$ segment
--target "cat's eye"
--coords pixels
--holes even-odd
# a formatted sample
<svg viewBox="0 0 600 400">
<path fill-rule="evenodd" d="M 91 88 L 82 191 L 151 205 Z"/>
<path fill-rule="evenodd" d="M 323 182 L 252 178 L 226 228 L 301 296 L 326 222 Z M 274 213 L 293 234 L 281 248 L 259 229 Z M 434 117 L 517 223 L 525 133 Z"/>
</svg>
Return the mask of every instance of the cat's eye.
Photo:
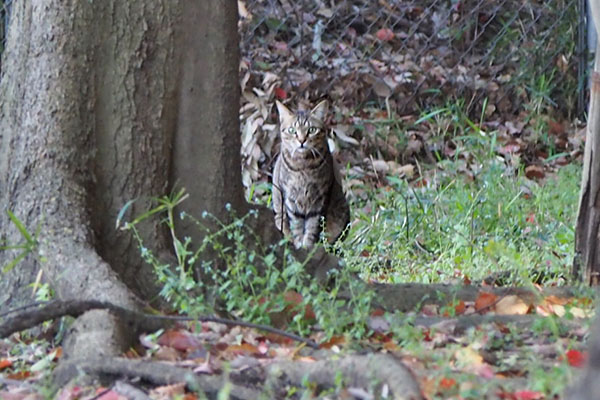
<svg viewBox="0 0 600 400">
<path fill-rule="evenodd" d="M 289 127 L 287 130 L 288 133 L 292 135 L 295 135 L 296 133 L 296 129 L 293 127 Z"/>
<path fill-rule="evenodd" d="M 310 127 L 308 131 L 309 134 L 312 135 L 317 134 L 319 132 L 319 128 L 315 127 Z"/>
</svg>

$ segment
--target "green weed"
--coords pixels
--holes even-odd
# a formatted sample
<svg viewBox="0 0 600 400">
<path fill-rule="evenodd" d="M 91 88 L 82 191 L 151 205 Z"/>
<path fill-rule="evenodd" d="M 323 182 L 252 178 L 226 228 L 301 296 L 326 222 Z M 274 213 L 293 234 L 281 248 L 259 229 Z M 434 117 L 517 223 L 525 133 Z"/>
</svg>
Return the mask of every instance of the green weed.
<svg viewBox="0 0 600 400">
<path fill-rule="evenodd" d="M 257 217 L 257 212 L 253 211 L 241 217 L 237 217 L 229 205 L 225 205 L 231 214 L 230 222 L 222 222 L 209 213 L 204 213 L 199 220 L 183 212 L 179 218 L 191 220 L 204 234 L 204 240 L 196 248 L 189 238 L 179 238 L 175 226 L 174 208 L 183 202 L 186 197 L 184 190 L 154 200 L 157 206 L 130 222 L 122 224 L 122 228 L 131 232 L 137 240 L 142 256 L 153 268 L 161 287 L 160 295 L 171 304 L 177 312 L 192 315 L 211 313 L 222 308 L 232 316 L 260 323 L 269 323 L 275 315 L 293 310 L 289 327 L 302 334 L 308 333 L 313 325 L 312 316 L 329 337 L 335 334 L 347 334 L 356 338 L 364 336 L 368 331 L 366 320 L 371 308 L 371 295 L 365 292 L 364 285 L 352 277 L 352 270 L 346 268 L 339 272 L 331 272 L 335 277 L 333 286 L 325 290 L 322 283 L 318 282 L 306 273 L 306 266 L 309 259 L 299 260 L 294 257 L 287 241 L 265 246 L 260 242 L 260 238 L 248 227 L 247 220 Z M 177 261 L 174 266 L 160 262 L 151 249 L 146 248 L 135 225 L 152 216 L 160 216 L 169 230 Z M 338 299 L 338 294 L 343 290 L 351 295 L 347 300 Z M 209 260 L 205 256 L 208 252 L 217 256 Z"/>
</svg>

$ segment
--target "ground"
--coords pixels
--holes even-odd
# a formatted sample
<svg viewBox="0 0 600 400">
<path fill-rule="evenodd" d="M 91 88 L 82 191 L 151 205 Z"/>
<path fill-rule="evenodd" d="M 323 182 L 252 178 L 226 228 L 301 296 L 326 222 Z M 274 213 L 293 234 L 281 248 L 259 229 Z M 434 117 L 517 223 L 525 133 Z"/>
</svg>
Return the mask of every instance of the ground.
<svg viewBox="0 0 600 400">
<path fill-rule="evenodd" d="M 334 10 L 324 5 L 295 11 L 288 1 L 280 1 L 281 9 L 266 11 L 270 1 L 240 2 L 243 57 L 240 70 L 243 177 L 249 201 L 269 205 L 269 174 L 277 148 L 275 99 L 297 104 L 328 96 L 332 101 L 330 147 L 342 168 L 345 189 L 352 206 L 352 223 L 345 241 L 329 251 L 341 256 L 345 267 L 326 283 L 303 275 L 304 264 L 287 253 L 281 260 L 276 249 L 247 245 L 254 238 L 245 221 L 254 215 L 238 216 L 214 235 L 225 235 L 234 245 L 220 248 L 217 240 L 188 245 L 192 251 L 210 246 L 226 264 L 226 271 L 214 271 L 211 265 L 200 265 L 217 283 L 206 296 L 188 290 L 200 284 L 185 266 L 193 263 L 194 255 L 181 250 L 184 238 L 175 243 L 180 255 L 174 276 L 140 243 L 140 256 L 153 265 L 171 310 L 184 315 L 212 314 L 218 304 L 229 318 L 266 324 L 300 335 L 296 340 L 259 329 L 217 323 L 180 321 L 153 332 L 145 332 L 121 360 L 92 360 L 86 370 L 121 376 L 119 381 L 81 381 L 64 388 L 50 385 L 51 372 L 61 357 L 61 343 L 70 318 L 57 319 L 32 330 L 14 333 L 0 341 L 0 399 L 9 399 L 113 399 L 142 398 L 141 389 L 152 399 L 203 398 L 193 384 L 181 382 L 190 370 L 209 398 L 261 396 L 265 398 L 397 398 L 399 392 L 384 369 L 367 376 L 369 357 L 413 376 L 424 399 L 467 398 L 534 399 L 561 398 L 567 385 L 573 383 L 586 358 L 585 350 L 594 293 L 574 285 L 570 275 L 573 253 L 573 229 L 579 188 L 584 125 L 574 117 L 574 76 L 572 48 L 557 40 L 545 47 L 552 69 L 521 68 L 513 60 L 500 57 L 520 29 L 498 41 L 496 64 L 485 62 L 486 47 L 500 30 L 492 30 L 508 11 L 460 11 L 459 6 L 442 10 L 411 5 L 399 14 L 384 0 L 376 9 L 361 1 Z M 486 35 L 450 40 L 435 29 L 445 12 L 452 17 L 448 35 L 476 13 Z M 564 39 L 573 33 L 568 24 L 543 25 L 553 9 L 530 9 L 543 33 L 562 26 Z M 289 363 L 302 371 L 346 371 L 328 380 L 295 378 Z M 50 301 L 52 288 L 40 286 L 31 300 Z M 274 366 L 289 368 L 287 378 L 271 382 Z M 146 370 L 137 361 L 160 362 L 158 371 Z M 326 23 L 318 44 L 315 40 L 319 19 Z M 355 362 L 358 367 L 343 369 L 341 359 Z M 352 11 L 359 9 L 362 19 L 354 20 Z M 295 18 L 300 14 L 304 22 L 294 26 Z M 125 226 L 135 235 L 135 225 Z"/>
</svg>

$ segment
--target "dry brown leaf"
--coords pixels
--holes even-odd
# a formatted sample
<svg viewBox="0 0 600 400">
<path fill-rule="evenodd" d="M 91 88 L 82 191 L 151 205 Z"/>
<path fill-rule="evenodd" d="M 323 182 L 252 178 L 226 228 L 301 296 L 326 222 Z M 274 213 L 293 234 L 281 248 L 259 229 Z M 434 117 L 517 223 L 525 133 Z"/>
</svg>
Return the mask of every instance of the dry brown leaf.
<svg viewBox="0 0 600 400">
<path fill-rule="evenodd" d="M 480 366 L 483 362 L 483 357 L 474 349 L 470 346 L 467 346 L 455 351 L 454 356 L 458 366 L 464 368 L 469 367 L 469 369 L 475 367 Z"/>
<path fill-rule="evenodd" d="M 521 298 L 515 295 L 510 295 L 500 299 L 495 305 L 495 310 L 497 314 L 502 315 L 522 315 L 527 314 L 530 308 L 530 305 L 526 304 Z"/>
<path fill-rule="evenodd" d="M 155 400 L 169 400 L 174 398 L 177 396 L 181 396 L 185 394 L 185 383 L 178 383 L 176 384 L 168 385 L 155 388 L 150 391 L 149 397 Z"/>
<path fill-rule="evenodd" d="M 487 292 L 480 292 L 476 300 L 475 301 L 475 310 L 479 312 L 479 311 L 483 310 L 488 311 L 489 307 L 490 309 L 492 305 L 494 305 L 498 298 L 495 294 Z"/>
<path fill-rule="evenodd" d="M 541 179 L 545 177 L 545 173 L 543 167 L 536 165 L 531 165 L 525 168 L 525 173 L 526 177 L 533 180 L 534 179 Z"/>
</svg>

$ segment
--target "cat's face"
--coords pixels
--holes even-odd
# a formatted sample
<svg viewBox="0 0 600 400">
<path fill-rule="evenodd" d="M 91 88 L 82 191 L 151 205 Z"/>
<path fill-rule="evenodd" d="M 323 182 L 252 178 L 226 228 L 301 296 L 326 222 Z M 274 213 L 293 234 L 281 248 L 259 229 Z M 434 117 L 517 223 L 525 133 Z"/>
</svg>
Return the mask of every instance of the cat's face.
<svg viewBox="0 0 600 400">
<path fill-rule="evenodd" d="M 322 158 L 327 150 L 326 130 L 324 122 L 328 107 L 328 101 L 324 100 L 319 103 L 310 111 L 299 111 L 293 114 L 288 108 L 278 101 L 276 103 L 279 115 L 280 123 L 281 149 L 284 152 L 291 158 Z"/>
</svg>

